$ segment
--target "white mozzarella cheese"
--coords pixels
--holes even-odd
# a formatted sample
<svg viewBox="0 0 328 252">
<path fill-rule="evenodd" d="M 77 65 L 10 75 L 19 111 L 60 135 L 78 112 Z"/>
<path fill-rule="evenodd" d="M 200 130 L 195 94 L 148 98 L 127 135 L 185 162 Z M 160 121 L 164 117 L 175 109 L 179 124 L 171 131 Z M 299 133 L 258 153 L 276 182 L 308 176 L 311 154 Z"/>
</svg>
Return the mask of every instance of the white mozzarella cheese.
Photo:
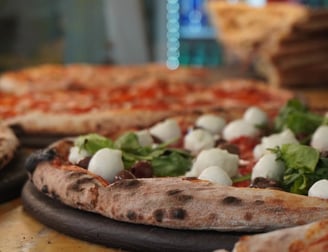
<svg viewBox="0 0 328 252">
<path fill-rule="evenodd" d="M 260 145 L 255 147 L 253 151 L 253 156 L 254 154 L 255 159 L 259 159 L 262 155 L 264 155 L 267 149 L 270 148 L 274 148 L 278 146 L 280 147 L 284 144 L 295 143 L 299 143 L 294 134 L 290 129 L 285 129 L 283 132 L 275 134 L 265 137 L 262 138 Z"/>
<path fill-rule="evenodd" d="M 149 131 L 150 130 L 140 130 L 142 131 L 137 131 L 136 133 L 138 140 L 139 144 L 142 146 L 152 146 L 152 145 L 154 142 L 152 137 Z"/>
<path fill-rule="evenodd" d="M 254 106 L 249 108 L 245 111 L 243 118 L 245 118 L 243 119 L 254 125 L 264 125 L 268 123 L 268 117 L 266 113 L 264 111 L 257 107 Z"/>
<path fill-rule="evenodd" d="M 314 133 L 311 140 L 311 145 L 314 149 L 315 148 L 320 151 L 328 151 L 328 125 L 321 125 L 323 126 L 319 126 Z"/>
<path fill-rule="evenodd" d="M 215 143 L 215 140 L 213 135 L 207 131 L 202 129 L 196 129 L 189 132 L 188 133 L 184 138 L 184 148 L 196 154 L 200 152 L 201 150 L 208 149 L 214 147 Z"/>
<path fill-rule="evenodd" d="M 259 135 L 259 131 L 255 126 L 248 122 L 243 119 L 239 119 L 231 122 L 227 124 L 223 131 L 222 135 L 225 140 L 230 141 L 236 138 L 243 136 L 252 137 L 256 137 Z"/>
<path fill-rule="evenodd" d="M 198 178 L 203 180 L 207 180 L 217 184 L 230 186 L 232 185 L 232 181 L 226 171 L 221 168 L 217 166 L 211 166 L 202 171 Z"/>
<path fill-rule="evenodd" d="M 328 180 L 326 179 L 322 179 L 318 181 L 311 186 L 308 192 L 308 196 L 324 198 L 324 199 L 328 199 Z"/>
<path fill-rule="evenodd" d="M 96 152 L 91 159 L 89 163 L 88 168 L 89 171 L 98 175 L 102 177 L 106 180 L 110 182 L 114 182 L 113 181 L 118 172 L 122 171 L 124 169 L 124 165 L 122 159 L 122 152 L 119 150 L 111 149 L 107 148 L 103 148 Z"/>
<path fill-rule="evenodd" d="M 76 164 L 83 159 L 90 156 L 90 155 L 87 151 L 76 146 L 74 146 L 70 148 L 70 150 L 68 158 L 69 162 Z"/>
<path fill-rule="evenodd" d="M 185 173 L 185 177 L 198 177 L 199 175 L 196 168 L 194 167 L 192 167 L 191 170 Z"/>
<path fill-rule="evenodd" d="M 230 177 L 234 177 L 237 173 L 238 171 L 239 159 L 238 155 L 232 154 L 225 150 L 224 150 L 217 148 L 212 148 L 210 149 L 201 151 L 196 158 L 196 159 L 192 167 L 191 173 L 195 176 L 199 176 L 204 169 L 211 166 L 218 166 L 225 170 Z"/>
<path fill-rule="evenodd" d="M 222 131 L 226 123 L 225 119 L 224 119 L 221 117 L 211 114 L 206 114 L 201 116 L 196 120 L 196 121 L 195 125 L 208 131 L 213 134 L 220 134 Z"/>
<path fill-rule="evenodd" d="M 253 151 L 253 155 L 255 159 L 256 160 L 260 159 L 264 154 L 266 151 L 266 149 L 264 149 L 263 144 L 258 144 L 254 147 Z"/>
<path fill-rule="evenodd" d="M 282 179 L 285 168 L 284 164 L 281 160 L 277 160 L 277 158 L 276 154 L 272 153 L 268 153 L 263 156 L 258 161 L 253 168 L 251 178 L 253 180 L 258 177 L 262 177 L 275 180 L 277 181 L 281 181 Z"/>
<path fill-rule="evenodd" d="M 180 127 L 176 121 L 172 119 L 168 119 L 164 121 L 157 124 L 150 128 L 150 131 L 151 135 L 152 135 L 159 139 L 163 142 L 167 142 L 172 141 L 179 139 L 182 135 L 182 133 Z"/>
</svg>

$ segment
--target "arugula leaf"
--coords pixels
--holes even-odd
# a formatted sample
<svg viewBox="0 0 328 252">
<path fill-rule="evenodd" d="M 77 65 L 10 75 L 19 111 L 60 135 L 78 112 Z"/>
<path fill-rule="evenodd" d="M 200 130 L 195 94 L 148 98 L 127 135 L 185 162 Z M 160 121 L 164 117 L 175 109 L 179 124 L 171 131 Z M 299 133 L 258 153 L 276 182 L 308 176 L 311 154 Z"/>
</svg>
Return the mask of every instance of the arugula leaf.
<svg viewBox="0 0 328 252">
<path fill-rule="evenodd" d="M 185 174 L 190 168 L 191 166 L 191 159 L 189 155 L 182 155 L 182 153 L 170 149 L 169 153 L 160 156 L 154 159 L 153 159 L 151 163 L 153 168 L 153 172 L 155 176 L 163 177 L 164 176 L 177 176 Z"/>
<path fill-rule="evenodd" d="M 84 149 L 92 155 L 96 153 L 99 150 L 103 148 L 113 148 L 114 146 L 113 142 L 109 139 L 105 137 L 95 133 L 93 133 L 89 134 L 80 136 L 75 139 L 74 145 L 80 148 L 80 149 Z"/>
<path fill-rule="evenodd" d="M 126 133 L 117 138 L 114 144 L 115 148 L 125 150 L 131 150 L 136 149 L 141 147 L 140 142 L 139 144 L 138 138 L 136 134 L 132 132 L 127 132 L 129 133 Z"/>
<path fill-rule="evenodd" d="M 285 144 L 281 146 L 281 156 L 283 159 L 285 163 L 286 167 L 290 167 L 294 169 L 304 170 L 304 172 L 314 172 L 316 168 L 316 166 L 319 160 L 320 155 L 319 151 L 311 147 L 306 145 L 296 144 Z"/>
<path fill-rule="evenodd" d="M 328 179 L 328 158 L 320 157 L 319 151 L 309 146 L 297 144 L 285 144 L 280 147 L 275 148 L 270 150 L 277 154 L 278 159 L 282 160 L 285 164 L 286 168 L 284 172 L 283 181 L 283 185 L 286 190 L 293 193 L 302 194 L 307 194 L 309 188 L 317 181 L 321 179 Z"/>
<path fill-rule="evenodd" d="M 303 142 L 307 142 L 310 138 L 310 137 L 314 132 L 324 121 L 324 117 L 316 114 L 309 111 L 308 107 L 304 105 L 301 101 L 296 99 L 291 99 L 293 100 L 288 101 L 286 105 L 282 108 L 277 116 L 274 121 L 274 127 L 277 132 L 279 132 L 287 128 L 291 129 L 298 138 L 302 138 Z"/>
</svg>

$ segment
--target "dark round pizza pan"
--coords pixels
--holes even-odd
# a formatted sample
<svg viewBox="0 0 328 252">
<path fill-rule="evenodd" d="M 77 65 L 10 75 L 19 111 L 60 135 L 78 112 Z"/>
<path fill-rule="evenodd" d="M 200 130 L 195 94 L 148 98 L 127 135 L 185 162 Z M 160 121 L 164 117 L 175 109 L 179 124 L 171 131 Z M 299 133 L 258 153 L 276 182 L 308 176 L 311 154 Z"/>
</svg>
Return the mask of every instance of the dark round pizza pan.
<svg viewBox="0 0 328 252">
<path fill-rule="evenodd" d="M 38 191 L 29 180 L 24 186 L 22 193 L 22 200 L 24 208 L 30 215 L 45 225 L 57 231 L 76 238 L 98 244 L 108 247 L 134 251 L 186 252 L 201 251 L 212 251 L 216 249 L 224 249 L 231 250 L 241 234 L 239 233 L 225 233 L 214 231 L 203 231 L 177 230 L 120 222 L 109 219 L 100 215 L 83 211 L 69 207 L 56 200 L 50 198 Z"/>
<path fill-rule="evenodd" d="M 23 149 L 19 149 L 15 155 L 12 161 L 1 170 L 0 171 L 0 203 L 8 201 L 20 196 L 21 191 L 23 186 L 27 179 L 27 173 L 24 166 L 25 159 L 29 152 Z"/>
</svg>

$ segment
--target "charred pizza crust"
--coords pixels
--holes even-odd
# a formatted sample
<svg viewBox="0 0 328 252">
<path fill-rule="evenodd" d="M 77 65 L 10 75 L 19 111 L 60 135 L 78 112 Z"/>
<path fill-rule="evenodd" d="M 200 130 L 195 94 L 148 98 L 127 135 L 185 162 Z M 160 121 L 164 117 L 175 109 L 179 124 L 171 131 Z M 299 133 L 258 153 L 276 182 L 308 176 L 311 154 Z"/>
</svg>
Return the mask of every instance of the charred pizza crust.
<svg viewBox="0 0 328 252">
<path fill-rule="evenodd" d="M 0 123 L 0 170 L 6 166 L 12 159 L 19 145 L 19 141 L 13 131 L 2 123 Z"/>
<path fill-rule="evenodd" d="M 328 218 L 328 200 L 297 195 L 275 190 L 250 188 L 238 188 L 218 185 L 207 181 L 190 178 L 175 177 L 167 178 L 131 179 L 121 180 L 110 184 L 101 178 L 78 166 L 70 164 L 67 160 L 68 151 L 72 143 L 72 139 L 66 139 L 57 142 L 42 152 L 36 153 L 29 158 L 26 167 L 31 175 L 31 180 L 38 190 L 72 207 L 87 211 L 94 212 L 119 221 L 177 229 L 211 230 L 226 231 L 256 231 L 271 230 L 304 224 L 323 219 Z"/>
<path fill-rule="evenodd" d="M 7 119 L 5 123 L 14 128 L 23 135 L 28 134 L 60 135 L 65 136 L 82 134 L 92 132 L 97 132 L 106 135 L 112 135 L 125 129 L 149 127 L 149 126 L 170 116 L 174 115 L 174 111 L 158 111 L 155 113 L 149 110 L 122 110 L 97 111 L 88 113 L 74 115 L 67 113 L 58 114 L 52 113 L 38 112 L 38 111 L 29 113 L 12 118 Z"/>
</svg>

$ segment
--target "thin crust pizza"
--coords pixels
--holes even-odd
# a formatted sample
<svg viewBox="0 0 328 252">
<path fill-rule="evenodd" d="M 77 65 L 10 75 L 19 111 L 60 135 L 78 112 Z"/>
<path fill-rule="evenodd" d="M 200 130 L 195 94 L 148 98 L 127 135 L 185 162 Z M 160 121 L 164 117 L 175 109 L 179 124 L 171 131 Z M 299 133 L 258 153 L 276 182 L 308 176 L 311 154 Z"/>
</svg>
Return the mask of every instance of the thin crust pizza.
<svg viewBox="0 0 328 252">
<path fill-rule="evenodd" d="M 304 252 L 308 251 L 315 252 L 319 252 L 326 251 L 328 247 L 328 240 L 327 236 L 328 230 L 328 219 L 318 221 L 305 225 L 298 226 L 296 227 L 283 229 L 262 234 L 259 234 L 251 236 L 243 236 L 236 244 L 232 252 L 250 252 L 248 251 L 256 252 L 265 251 L 269 252 L 282 251 L 293 251 Z"/>
<path fill-rule="evenodd" d="M 318 116 L 321 120 L 312 137 L 311 146 L 298 143 L 299 135 L 291 131 L 292 127 L 279 133 L 268 134 L 268 119 L 260 109 L 254 107 L 249 109 L 239 118 L 226 122 L 220 116 L 213 114 L 174 117 L 158 123 L 150 128 L 136 131 L 129 131 L 118 137 L 115 141 L 97 134 L 88 134 L 73 138 L 65 138 L 30 156 L 26 165 L 33 183 L 39 191 L 74 208 L 97 213 L 118 221 L 177 229 L 257 232 L 273 230 L 307 224 L 328 218 L 328 196 L 324 191 L 327 186 L 327 160 L 322 141 L 317 142 L 315 135 L 325 126 L 325 118 Z M 276 123 L 286 120 L 284 111 L 290 111 L 297 102 L 292 100 L 277 118 Z M 302 120 L 306 120 L 305 113 L 312 120 L 315 115 L 305 111 Z M 246 178 L 250 183 L 239 184 Z M 326 184 L 318 186 L 317 182 Z"/>
<path fill-rule="evenodd" d="M 269 190 L 228 187 L 196 179 L 170 178 L 129 179 L 116 182 L 109 185 L 104 180 L 89 173 L 82 169 L 75 166 L 58 164 L 56 160 L 46 161 L 44 156 L 40 156 L 41 163 L 37 164 L 32 176 L 33 183 L 42 192 L 71 206 L 82 210 L 94 212 L 119 221 L 178 229 L 183 229 L 231 231 L 248 231 L 246 232 L 269 230 L 299 225 L 328 217 L 328 200 L 306 197 L 274 190 Z M 42 154 L 50 158 L 49 152 Z"/>
<path fill-rule="evenodd" d="M 293 96 L 291 92 L 282 90 L 268 88 L 264 83 L 250 80 L 229 80 L 210 85 L 192 83 L 151 80 L 147 82 L 136 83 L 132 85 L 122 85 L 114 87 L 91 88 L 79 90 L 60 90 L 28 93 L 19 95 L 0 94 L 1 98 L 0 116 L 8 126 L 18 128 L 26 134 L 40 134 L 75 135 L 90 132 L 97 132 L 110 135 L 116 132 L 133 127 L 147 127 L 163 119 L 171 116 L 199 111 L 224 110 L 237 110 L 242 111 L 255 104 L 272 113 L 276 113 L 278 108 Z"/>
<path fill-rule="evenodd" d="M 187 68 L 181 67 L 175 70 L 171 70 L 160 64 L 136 65 L 124 65 L 120 66 L 112 65 L 76 64 L 61 65 L 51 64 L 46 64 L 3 73 L 0 77 L 0 88 L 1 92 L 13 94 L 21 94 L 33 92 L 61 90 L 76 90 L 100 87 L 110 88 L 115 86 L 131 84 L 139 82 L 146 82 L 150 80 L 164 80 L 172 82 L 203 83 L 209 83 L 215 79 L 215 71 L 211 71 L 210 69 L 189 67 Z"/>
</svg>

